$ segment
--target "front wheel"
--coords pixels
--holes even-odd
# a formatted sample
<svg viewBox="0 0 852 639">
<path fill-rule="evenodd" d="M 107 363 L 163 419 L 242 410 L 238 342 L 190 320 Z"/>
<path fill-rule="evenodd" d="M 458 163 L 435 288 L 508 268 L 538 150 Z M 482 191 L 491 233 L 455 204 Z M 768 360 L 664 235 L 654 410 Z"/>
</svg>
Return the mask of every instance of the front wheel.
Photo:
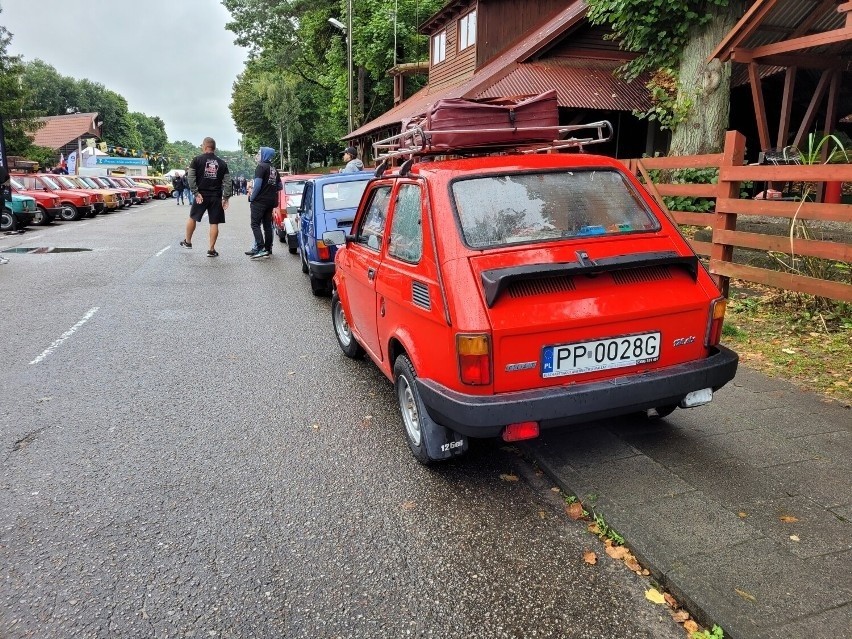
<svg viewBox="0 0 852 639">
<path fill-rule="evenodd" d="M 16 230 L 16 221 L 13 213 L 8 209 L 4 208 L 0 217 L 0 231 L 4 232 Z"/>
<path fill-rule="evenodd" d="M 167 194 L 164 192 L 160 192 L 158 196 L 159 200 L 163 200 L 167 199 Z"/>
<path fill-rule="evenodd" d="M 51 223 L 53 219 L 52 215 L 42 206 L 38 205 L 34 213 L 33 220 L 33 225 L 47 225 Z"/>
<path fill-rule="evenodd" d="M 350 326 L 348 322 L 341 302 L 337 293 L 334 293 L 332 299 L 332 319 L 333 325 L 339 346 L 345 355 L 350 358 L 355 359 L 361 357 L 364 353 L 363 349 L 353 336 Z"/>
<path fill-rule="evenodd" d="M 64 205 L 61 211 L 60 216 L 63 221 L 76 221 L 80 219 L 81 215 L 78 209 L 73 205 L 68 204 Z"/>
</svg>

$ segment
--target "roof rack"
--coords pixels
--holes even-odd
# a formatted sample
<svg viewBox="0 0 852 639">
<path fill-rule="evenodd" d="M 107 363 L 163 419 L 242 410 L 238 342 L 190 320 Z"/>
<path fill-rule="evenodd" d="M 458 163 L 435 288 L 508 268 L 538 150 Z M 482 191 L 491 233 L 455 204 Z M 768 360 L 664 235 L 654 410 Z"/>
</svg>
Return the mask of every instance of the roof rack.
<svg viewBox="0 0 852 639">
<path fill-rule="evenodd" d="M 488 153 L 540 144 L 545 145 L 535 148 L 525 148 L 519 152 L 527 154 L 572 148 L 578 148 L 582 151 L 586 145 L 605 143 L 612 139 L 613 127 L 609 121 L 604 120 L 586 124 L 550 127 L 522 127 L 428 130 L 420 126 L 414 126 L 401 133 L 373 143 L 374 159 L 383 161 L 401 157 L 410 158 L 417 156 Z M 568 134 L 584 130 L 595 132 L 587 137 L 564 137 Z M 553 139 L 549 144 L 541 141 L 543 133 Z M 489 136 L 498 141 L 487 142 Z M 467 144 L 463 138 L 469 136 Z"/>
</svg>

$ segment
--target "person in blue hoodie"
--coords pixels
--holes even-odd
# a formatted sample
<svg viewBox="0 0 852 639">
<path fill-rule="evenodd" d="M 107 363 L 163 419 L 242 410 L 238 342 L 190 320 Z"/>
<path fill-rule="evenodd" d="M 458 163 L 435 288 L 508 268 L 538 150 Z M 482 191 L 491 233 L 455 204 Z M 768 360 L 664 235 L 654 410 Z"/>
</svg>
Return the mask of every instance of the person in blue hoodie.
<svg viewBox="0 0 852 639">
<path fill-rule="evenodd" d="M 255 241 L 254 248 L 247 253 L 254 259 L 271 256 L 273 242 L 272 217 L 273 210 L 278 204 L 278 193 L 282 188 L 281 180 L 277 171 L 271 164 L 271 160 L 275 153 L 274 149 L 267 147 L 261 147 L 256 158 L 258 162 L 249 198 L 251 217 L 251 226 Z"/>
</svg>

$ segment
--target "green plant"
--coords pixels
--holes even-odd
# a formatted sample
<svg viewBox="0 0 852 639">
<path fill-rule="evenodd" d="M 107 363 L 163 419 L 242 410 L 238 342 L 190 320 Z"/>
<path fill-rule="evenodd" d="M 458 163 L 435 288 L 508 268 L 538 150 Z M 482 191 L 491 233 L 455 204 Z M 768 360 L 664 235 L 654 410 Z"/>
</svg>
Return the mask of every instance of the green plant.
<svg viewBox="0 0 852 639">
<path fill-rule="evenodd" d="M 733 324 L 725 323 L 722 329 L 722 335 L 726 337 L 741 337 L 745 335 L 745 331 L 742 330 Z"/>
<path fill-rule="evenodd" d="M 711 630 L 695 631 L 690 635 L 690 639 L 724 639 L 724 633 L 721 627 L 714 624 Z"/>
<path fill-rule="evenodd" d="M 617 545 L 622 545 L 626 542 L 624 538 L 606 523 L 602 515 L 595 513 L 593 518 L 598 530 L 598 536 L 601 538 L 607 538 Z"/>
</svg>

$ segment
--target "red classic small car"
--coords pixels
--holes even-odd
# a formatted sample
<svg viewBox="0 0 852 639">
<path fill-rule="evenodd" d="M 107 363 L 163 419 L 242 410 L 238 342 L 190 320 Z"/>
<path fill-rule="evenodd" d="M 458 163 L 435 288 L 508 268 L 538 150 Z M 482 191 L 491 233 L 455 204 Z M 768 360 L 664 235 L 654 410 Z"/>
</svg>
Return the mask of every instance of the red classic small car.
<svg viewBox="0 0 852 639">
<path fill-rule="evenodd" d="M 65 189 L 56 179 L 57 175 L 43 174 L 16 174 L 12 176 L 28 190 L 37 190 L 52 194 L 60 199 L 62 209 L 60 213 L 60 218 L 65 221 L 75 221 L 85 217 L 90 217 L 96 214 L 95 201 L 92 195 L 86 192 L 72 189 Z"/>
<path fill-rule="evenodd" d="M 31 197 L 35 200 L 37 208 L 33 217 L 33 224 L 38 225 L 48 225 L 62 213 L 62 207 L 60 198 L 42 190 L 27 190 L 23 184 L 12 177 L 11 182 L 12 192 Z"/>
<path fill-rule="evenodd" d="M 469 437 L 500 437 L 509 442 L 538 436 L 541 429 L 644 411 L 653 417 L 664 417 L 676 409 L 703 405 L 736 374 L 738 355 L 719 344 L 726 302 L 683 236 L 637 180 L 619 162 L 603 156 L 558 153 L 510 154 L 432 161 L 414 156 L 394 172 L 383 174 L 381 168 L 365 189 L 349 236 L 340 230 L 323 233 L 323 242 L 338 246 L 331 318 L 340 347 L 349 358 L 367 354 L 395 386 L 405 434 L 412 453 L 423 464 L 465 453 Z"/>
</svg>

